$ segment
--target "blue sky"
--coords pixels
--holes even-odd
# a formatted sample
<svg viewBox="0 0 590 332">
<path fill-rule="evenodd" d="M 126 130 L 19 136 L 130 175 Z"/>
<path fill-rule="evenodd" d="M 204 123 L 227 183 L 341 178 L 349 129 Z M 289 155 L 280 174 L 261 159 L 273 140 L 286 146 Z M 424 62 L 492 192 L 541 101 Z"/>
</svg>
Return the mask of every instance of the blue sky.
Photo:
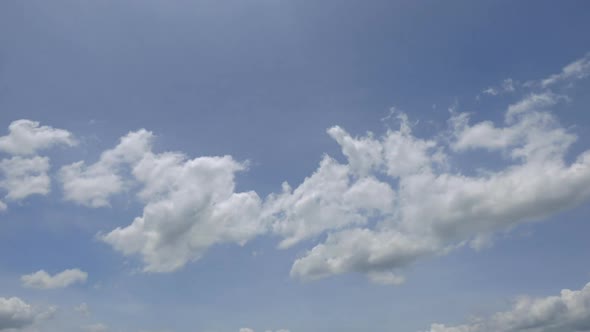
<svg viewBox="0 0 590 332">
<path fill-rule="evenodd" d="M 0 5 L 0 331 L 224 332 L 407 331 L 456 332 L 523 331 L 590 331 L 590 281 L 588 225 L 590 190 L 590 93 L 590 8 L 586 1 L 281 1 L 7 1 Z"/>
</svg>

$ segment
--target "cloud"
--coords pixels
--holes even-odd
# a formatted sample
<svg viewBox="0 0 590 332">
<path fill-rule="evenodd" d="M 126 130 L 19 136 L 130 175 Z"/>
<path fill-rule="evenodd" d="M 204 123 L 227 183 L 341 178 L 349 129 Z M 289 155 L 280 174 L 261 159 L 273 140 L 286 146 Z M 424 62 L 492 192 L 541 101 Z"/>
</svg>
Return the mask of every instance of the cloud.
<svg viewBox="0 0 590 332">
<path fill-rule="evenodd" d="M 98 162 L 87 167 L 83 161 L 62 167 L 60 177 L 63 184 L 65 199 L 91 207 L 108 206 L 110 196 L 129 188 L 138 188 L 137 198 L 144 204 L 143 214 L 126 227 L 119 227 L 99 237 L 125 255 L 139 255 L 145 264 L 145 272 L 171 272 L 183 266 L 188 262 L 199 259 L 210 246 L 220 243 L 236 243 L 242 245 L 250 239 L 267 231 L 260 218 L 261 200 L 255 192 L 235 192 L 235 174 L 246 169 L 247 165 L 236 161 L 230 156 L 188 158 L 183 154 L 175 152 L 153 153 L 152 148 L 153 134 L 143 129 L 123 136 L 117 146 L 102 153 Z"/>
<path fill-rule="evenodd" d="M 368 272 L 367 276 L 370 281 L 377 284 L 388 285 L 399 285 L 405 282 L 405 278 L 389 271 L 381 272 L 378 271 Z"/>
<path fill-rule="evenodd" d="M 50 190 L 50 179 L 47 173 L 50 167 L 49 158 L 37 156 L 26 158 L 16 156 L 9 159 L 0 160 L 0 174 L 4 175 L 0 182 L 0 187 L 7 191 L 6 199 L 11 200 L 21 200 L 33 194 L 47 195 Z"/>
<path fill-rule="evenodd" d="M 47 289 L 64 288 L 75 283 L 83 283 L 87 280 L 88 274 L 85 272 L 78 269 L 68 269 L 52 276 L 43 270 L 41 270 L 31 274 L 22 276 L 21 281 L 24 287 L 43 289 Z"/>
<path fill-rule="evenodd" d="M 109 329 L 106 325 L 99 323 L 95 324 L 93 324 L 84 326 L 81 328 L 85 331 L 92 332 L 104 332 L 109 331 Z"/>
<path fill-rule="evenodd" d="M 86 305 L 88 304 L 84 302 L 74 307 L 74 311 L 78 312 L 86 316 L 89 316 L 90 314 L 90 310 L 88 305 Z"/>
<path fill-rule="evenodd" d="M 252 238 L 265 232 L 265 228 L 260 219 L 261 200 L 255 192 L 235 192 L 235 173 L 245 169 L 245 164 L 239 163 L 229 156 L 219 157 L 201 157 L 190 160 L 180 153 L 165 153 L 159 154 L 149 153 L 133 166 L 133 176 L 143 186 L 138 195 L 145 203 L 142 216 L 138 217 L 128 226 L 117 228 L 101 238 L 125 255 L 140 254 L 145 264 L 144 271 L 155 272 L 168 272 L 176 270 L 190 261 L 199 259 L 210 246 L 220 243 L 236 243 L 242 245 Z"/>
<path fill-rule="evenodd" d="M 563 68 L 561 72 L 557 74 L 552 75 L 545 79 L 541 80 L 541 87 L 547 87 L 554 84 L 565 81 L 570 81 L 582 79 L 590 75 L 590 52 L 583 57 L 574 61 Z"/>
<path fill-rule="evenodd" d="M 76 142 L 71 133 L 65 130 L 46 126 L 40 126 L 39 122 L 23 119 L 12 122 L 9 126 L 9 135 L 0 137 L 0 152 L 3 152 L 14 155 L 34 155 L 40 150 L 49 148 L 58 145 L 75 146 Z"/>
<path fill-rule="evenodd" d="M 373 283 L 398 284 L 404 281 L 403 269 L 422 258 L 443 255 L 466 245 L 479 249 L 491 245 L 496 232 L 509 230 L 523 223 L 537 221 L 590 198 L 590 150 L 566 160 L 566 153 L 577 137 L 561 125 L 551 111 L 569 98 L 546 90 L 527 94 L 506 108 L 503 122 L 484 121 L 472 123 L 468 113 L 451 112 L 448 129 L 425 138 L 416 136 L 406 114 L 393 110 L 387 119 L 396 117 L 400 128 L 387 130 L 383 135 L 353 136 L 337 125 L 326 132 L 339 144 L 346 161 L 340 162 L 325 154 L 316 170 L 296 187 L 283 182 L 282 191 L 261 199 L 255 191 L 236 192 L 235 174 L 247 169 L 247 163 L 238 162 L 230 156 L 219 156 L 190 158 L 179 152 L 153 152 L 154 134 L 143 129 L 123 136 L 118 145 L 102 153 L 98 162 L 90 165 L 80 162 L 63 167 L 60 172 L 66 199 L 90 207 L 108 206 L 112 196 L 124 190 L 137 189 L 137 199 L 144 204 L 142 213 L 129 224 L 99 235 L 100 239 L 124 255 L 141 257 L 146 272 L 172 272 L 202 257 L 211 246 L 223 243 L 243 244 L 258 235 L 269 234 L 280 237 L 279 248 L 287 248 L 305 241 L 315 241 L 315 245 L 294 261 L 290 274 L 306 281 L 349 272 L 364 273 Z M 457 162 L 466 154 L 482 150 L 497 157 L 493 170 L 463 170 Z M 504 90 L 514 90 L 514 81 L 508 80 L 503 83 Z M 562 80 L 579 77 L 572 74 Z"/>
<path fill-rule="evenodd" d="M 376 211 L 386 211 L 392 207 L 395 195 L 389 185 L 369 176 L 356 179 L 350 177 L 351 170 L 349 166 L 340 164 L 330 157 L 324 157 L 317 171 L 294 190 L 287 184 L 283 184 L 283 193 L 276 195 L 272 195 L 267 199 L 264 211 L 274 218 L 273 228 L 274 232 L 285 237 L 279 247 L 286 248 L 304 239 L 318 235 L 329 229 L 337 229 L 355 224 L 359 225 L 366 224 Z"/>
<path fill-rule="evenodd" d="M 482 93 L 488 95 L 494 96 L 502 94 L 507 93 L 515 92 L 516 89 L 514 85 L 518 83 L 512 80 L 514 79 L 509 78 L 504 80 L 503 80 L 501 84 L 498 86 L 493 86 L 483 90 Z"/>
<path fill-rule="evenodd" d="M 17 297 L 5 298 L 0 296 L 0 331 L 24 328 L 33 324 L 38 321 L 52 318 L 56 310 L 56 307 L 50 307 L 45 310 L 40 310 Z"/>
<path fill-rule="evenodd" d="M 4 330 L 14 328 L 21 328 L 25 326 L 30 325 L 34 322 L 36 316 L 31 306 L 20 299 L 15 297 L 9 298 L 2 298 L 0 300 L 0 330 Z"/>
<path fill-rule="evenodd" d="M 49 194 L 51 180 L 47 173 L 50 167 L 49 158 L 35 155 L 38 151 L 58 145 L 72 146 L 76 144 L 72 134 L 65 130 L 44 126 L 40 126 L 39 122 L 27 120 L 16 120 L 9 125 L 9 135 L 0 137 L 0 151 L 15 156 L 0 160 L 0 187 L 7 192 L 6 200 L 18 201 L 35 194 L 44 195 Z M 6 210 L 7 206 L 4 202 L 0 202 L 0 211 Z"/>
<path fill-rule="evenodd" d="M 548 108 L 555 105 L 560 101 L 569 99 L 565 96 L 561 95 L 557 95 L 548 91 L 546 91 L 542 93 L 537 93 L 531 94 L 522 99 L 518 102 L 514 104 L 509 105 L 506 113 L 505 120 L 508 123 L 512 123 L 514 118 L 520 114 L 531 111 L 536 111 Z"/>
<path fill-rule="evenodd" d="M 334 220 L 305 215 L 300 220 L 277 218 L 273 229 L 295 228 L 301 235 L 307 228 L 327 232 L 326 240 L 318 244 L 294 262 L 290 275 L 303 279 L 315 279 L 348 272 L 359 272 L 367 275 L 371 281 L 387 284 L 396 284 L 403 281 L 398 271 L 423 257 L 445 254 L 468 243 L 476 249 L 489 244 L 494 233 L 501 230 L 507 230 L 519 224 L 544 218 L 556 212 L 572 206 L 590 197 L 590 151 L 583 152 L 569 165 L 564 161 L 565 154 L 576 137 L 561 126 L 547 108 L 558 103 L 560 97 L 548 93 L 527 96 L 517 103 L 508 107 L 503 126 L 497 126 L 491 122 L 470 123 L 468 114 L 452 114 L 450 136 L 439 134 L 436 139 L 425 140 L 413 136 L 404 116 L 400 116 L 400 129 L 376 138 L 371 134 L 356 139 L 339 128 L 329 130 L 339 143 L 349 163 L 339 165 L 343 173 L 342 177 L 351 179 L 349 183 L 358 183 L 368 179 L 392 186 L 390 204 L 374 205 L 375 199 L 356 199 L 353 211 L 372 211 L 371 217 L 361 222 L 338 222 L 355 215 L 347 210 Z M 456 156 L 476 149 L 482 149 L 499 152 L 507 166 L 499 171 L 489 171 L 471 176 L 449 171 Z M 321 188 L 330 192 L 321 195 L 336 198 L 329 204 L 349 206 L 345 195 L 351 185 L 333 186 L 322 184 Z M 323 207 L 317 191 L 304 192 L 297 200 L 317 202 L 319 212 L 330 207 Z M 371 197 L 371 189 L 360 192 L 358 197 Z M 287 216 L 295 204 L 290 204 L 282 210 Z M 325 167 L 323 160 L 316 174 Z"/>
<path fill-rule="evenodd" d="M 553 140 L 554 146 L 558 149 L 557 153 L 562 152 L 575 140 L 574 136 L 565 132 L 558 124 L 554 116 L 547 112 L 539 112 L 559 103 L 564 97 L 547 92 L 539 94 L 532 94 L 509 106 L 505 114 L 505 126 L 498 128 L 490 121 L 484 121 L 471 126 L 469 122 L 469 115 L 465 113 L 455 114 L 451 119 L 454 140 L 451 147 L 454 151 L 463 152 L 467 150 L 485 149 L 492 151 L 497 151 L 515 147 L 517 145 L 534 144 L 531 142 L 541 141 L 542 135 L 554 135 L 547 139 Z M 518 149 L 512 152 L 523 152 Z"/>
<path fill-rule="evenodd" d="M 397 130 L 389 130 L 378 138 L 372 133 L 356 138 L 339 127 L 329 128 L 328 133 L 340 146 L 347 162 L 337 163 L 325 156 L 317 171 L 292 192 L 292 198 L 272 211 L 274 232 L 284 237 L 281 248 L 311 236 L 322 240 L 294 261 L 290 275 L 306 281 L 354 271 L 366 275 L 370 281 L 383 284 L 400 284 L 404 279 L 400 274 L 404 268 L 423 258 L 446 254 L 465 245 L 478 249 L 491 245 L 495 232 L 510 230 L 519 224 L 540 220 L 590 198 L 590 150 L 582 152 L 566 163 L 566 153 L 577 137 L 561 125 L 551 111 L 570 97 L 545 90 L 523 95 L 520 100 L 506 107 L 503 123 L 484 121 L 472 124 L 469 114 L 452 111 L 448 130 L 433 135 L 427 139 L 414 136 L 406 114 L 394 110 L 387 118 L 396 117 L 400 124 Z M 496 170 L 479 170 L 468 176 L 457 162 L 463 155 L 483 150 L 497 155 Z M 586 76 L 587 56 L 563 68 L 562 74 L 553 77 L 556 82 L 569 83 Z M 347 193 L 355 185 L 368 179 L 374 184 L 364 190 L 357 190 L 354 202 L 347 198 Z M 515 92 L 514 81 L 506 80 L 502 85 L 502 91 Z M 326 173 L 330 164 L 339 171 L 338 176 L 318 176 Z M 331 218 L 309 211 L 327 211 L 336 217 Z M 285 186 L 288 195 L 291 191 L 290 186 Z M 310 181 L 318 177 L 322 181 Z M 307 213 L 296 213 L 299 209 Z"/>
<path fill-rule="evenodd" d="M 527 89 L 530 91 L 548 89 L 558 87 L 572 87 L 575 82 L 590 76 L 590 53 L 588 53 L 563 67 L 559 73 L 553 74 L 541 79 L 535 80 L 531 80 L 521 83 L 510 78 L 504 80 L 501 84 L 488 87 L 475 97 L 479 100 L 482 94 L 492 96 L 518 92 L 518 90 L 522 88 Z"/>
<path fill-rule="evenodd" d="M 154 137 L 152 133 L 145 130 L 141 130 L 132 132 L 121 138 L 120 143 L 114 148 L 106 151 L 101 154 L 99 161 L 89 166 L 82 161 L 61 167 L 59 176 L 63 186 L 65 200 L 76 202 L 81 205 L 92 207 L 100 207 L 109 206 L 109 197 L 120 192 L 125 188 L 125 181 L 121 173 L 123 167 L 131 163 L 135 163 L 139 160 L 151 149 L 151 145 Z"/>
<path fill-rule="evenodd" d="M 541 298 L 521 297 L 516 300 L 511 310 L 497 313 L 487 319 L 477 319 L 474 323 L 448 327 L 442 324 L 432 324 L 429 332 L 516 332 L 520 331 L 535 332 L 584 331 L 590 331 L 590 282 L 580 290 L 573 291 L 568 289 L 561 290 L 560 295 Z"/>
</svg>

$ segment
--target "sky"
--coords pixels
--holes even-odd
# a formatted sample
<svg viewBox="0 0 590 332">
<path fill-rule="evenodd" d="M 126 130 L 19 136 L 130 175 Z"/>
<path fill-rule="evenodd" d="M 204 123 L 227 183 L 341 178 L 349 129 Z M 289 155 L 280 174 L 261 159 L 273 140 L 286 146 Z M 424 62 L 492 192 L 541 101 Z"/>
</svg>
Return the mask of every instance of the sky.
<svg viewBox="0 0 590 332">
<path fill-rule="evenodd" d="M 0 2 L 0 332 L 344 332 L 367 331 L 448 332 L 590 332 L 590 224 L 590 5 L 587 1 L 510 1 L 198 0 L 142 1 L 6 0 Z"/>
</svg>

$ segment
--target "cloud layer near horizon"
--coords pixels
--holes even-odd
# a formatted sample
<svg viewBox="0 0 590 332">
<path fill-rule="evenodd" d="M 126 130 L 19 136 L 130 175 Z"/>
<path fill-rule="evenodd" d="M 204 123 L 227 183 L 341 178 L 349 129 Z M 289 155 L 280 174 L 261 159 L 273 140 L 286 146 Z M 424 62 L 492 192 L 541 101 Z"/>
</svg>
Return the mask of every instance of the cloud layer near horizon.
<svg viewBox="0 0 590 332">
<path fill-rule="evenodd" d="M 516 299 L 511 310 L 497 313 L 487 319 L 476 319 L 473 323 L 455 326 L 446 326 L 442 324 L 433 324 L 428 332 L 515 332 L 519 331 L 542 332 L 577 331 L 590 331 L 590 282 L 579 290 L 563 289 L 559 295 L 540 298 L 533 298 L 526 296 Z"/>
</svg>

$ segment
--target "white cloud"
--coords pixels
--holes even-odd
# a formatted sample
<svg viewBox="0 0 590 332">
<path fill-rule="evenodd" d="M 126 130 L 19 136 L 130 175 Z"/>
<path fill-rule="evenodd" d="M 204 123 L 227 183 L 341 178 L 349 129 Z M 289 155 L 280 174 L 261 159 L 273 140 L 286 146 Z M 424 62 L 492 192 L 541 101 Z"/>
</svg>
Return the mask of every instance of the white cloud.
<svg viewBox="0 0 590 332">
<path fill-rule="evenodd" d="M 578 203 L 590 197 L 590 151 L 582 153 L 569 166 L 564 160 L 565 153 L 576 137 L 561 126 L 552 114 L 544 110 L 555 103 L 557 97 L 547 94 L 528 96 L 517 104 L 508 107 L 505 124 L 499 127 L 488 121 L 470 125 L 467 114 L 454 114 L 452 120 L 452 138 L 449 144 L 444 139 L 424 140 L 414 137 L 403 117 L 399 131 L 388 131 L 383 137 L 375 138 L 371 135 L 354 139 L 338 128 L 336 137 L 349 164 L 337 164 L 341 171 L 359 182 L 366 178 L 381 179 L 381 183 L 395 184 L 395 200 L 387 200 L 388 204 L 370 206 L 366 204 L 375 200 L 355 200 L 354 209 L 346 210 L 333 219 L 309 216 L 301 220 L 276 218 L 274 230 L 292 228 L 301 233 L 310 228 L 312 233 L 327 232 L 327 238 L 294 262 L 290 275 L 303 279 L 315 279 L 348 272 L 365 273 L 371 281 L 388 284 L 400 283 L 403 279 L 397 271 L 422 257 L 444 254 L 467 243 L 476 248 L 489 244 L 494 233 L 501 230 L 507 230 L 522 223 L 541 219 Z M 458 153 L 475 149 L 484 149 L 500 152 L 509 164 L 502 170 L 469 176 L 449 171 L 454 155 L 442 153 L 445 143 Z M 324 211 L 331 206 L 350 205 L 345 199 L 349 185 L 329 186 L 322 183 L 319 187 L 326 191 L 320 195 L 336 198 L 328 205 L 322 204 L 317 191 L 303 191 L 297 201 L 318 203 L 317 211 Z M 341 222 L 353 217 L 356 210 L 372 210 L 371 222 Z M 356 159 L 360 155 L 371 156 L 372 160 L 360 167 Z M 286 204 L 282 211 L 287 216 L 296 204 Z M 324 160 L 317 173 L 324 167 Z"/>
<path fill-rule="evenodd" d="M 104 332 L 109 331 L 109 328 L 105 325 L 101 323 L 96 323 L 98 324 L 93 324 L 84 326 L 81 328 L 85 331 L 92 332 Z"/>
<path fill-rule="evenodd" d="M 83 283 L 87 280 L 88 274 L 85 272 L 78 269 L 68 269 L 52 276 L 45 271 L 41 270 L 31 274 L 22 276 L 21 279 L 23 286 L 30 288 L 47 289 L 64 288 L 75 283 Z"/>
<path fill-rule="evenodd" d="M 506 113 L 505 118 L 506 123 L 512 123 L 516 117 L 520 114 L 525 113 L 531 111 L 538 111 L 546 109 L 557 104 L 559 101 L 569 99 L 565 96 L 561 95 L 557 95 L 551 92 L 545 92 L 541 93 L 531 94 L 522 99 L 518 102 L 509 106 Z"/>
<path fill-rule="evenodd" d="M 6 200 L 19 201 L 33 194 L 48 195 L 51 181 L 47 173 L 50 167 L 49 158 L 35 155 L 39 150 L 46 149 L 56 145 L 63 145 L 72 146 L 76 144 L 71 133 L 65 130 L 41 125 L 37 122 L 26 120 L 16 120 L 9 125 L 9 135 L 0 137 L 0 152 L 16 155 L 11 158 L 0 159 L 0 187 L 7 192 Z M 7 206 L 4 202 L 0 202 L 0 211 L 6 210 Z"/>
<path fill-rule="evenodd" d="M 201 257 L 210 246 L 220 243 L 242 243 L 269 230 L 282 237 L 280 247 L 285 248 L 305 240 L 327 234 L 326 240 L 318 244 L 294 262 L 290 275 L 303 279 L 315 279 L 348 272 L 361 272 L 374 282 L 395 285 L 404 281 L 398 270 L 423 257 L 443 254 L 468 243 L 476 249 L 489 245 L 495 232 L 509 229 L 519 224 L 541 219 L 590 197 L 590 152 L 581 153 L 569 166 L 564 160 L 565 153 L 576 137 L 561 126 L 547 109 L 558 104 L 562 97 L 547 93 L 530 95 L 508 107 L 503 125 L 486 122 L 470 124 L 468 114 L 452 114 L 450 135 L 438 134 L 432 139 L 422 139 L 414 136 L 406 116 L 398 112 L 399 130 L 389 130 L 382 136 L 353 137 L 340 127 L 333 127 L 327 131 L 340 145 L 348 163 L 340 163 L 326 155 L 315 172 L 294 189 L 285 183 L 281 194 L 271 194 L 263 203 L 255 192 L 235 193 L 234 175 L 246 167 L 227 156 L 189 159 L 179 153 L 154 153 L 151 148 L 152 135 L 145 131 L 129 133 L 116 148 L 104 152 L 97 164 L 84 168 L 82 173 L 98 169 L 122 182 L 129 181 L 140 188 L 138 196 L 145 204 L 143 214 L 127 226 L 118 228 L 100 237 L 124 255 L 140 255 L 148 272 L 169 272 Z M 482 149 L 499 152 L 508 165 L 504 169 L 467 176 L 458 171 L 450 172 L 455 154 Z M 98 200 L 106 205 L 108 194 Z M 126 169 L 130 176 L 123 180 Z M 134 151 L 123 154 L 120 150 Z"/>
<path fill-rule="evenodd" d="M 14 155 L 31 155 L 35 154 L 40 150 L 49 148 L 56 145 L 63 145 L 72 146 L 76 145 L 73 135 L 68 131 L 47 126 L 40 126 L 39 122 L 23 119 L 12 122 L 9 126 L 9 135 L 0 137 L 0 152 L 3 152 Z"/>
<path fill-rule="evenodd" d="M 144 130 L 128 133 L 115 148 L 103 152 L 98 162 L 88 166 L 81 162 L 64 167 L 60 172 L 66 199 L 88 206 L 107 206 L 111 196 L 129 188 L 138 188 L 138 199 L 144 203 L 143 212 L 128 225 L 100 235 L 101 239 L 125 255 L 138 255 L 143 261 L 146 272 L 170 272 L 198 259 L 213 245 L 223 243 L 243 244 L 256 236 L 270 232 L 281 237 L 280 248 L 286 248 L 311 238 L 320 242 L 297 259 L 292 266 L 291 275 L 303 279 L 315 279 L 343 273 L 354 272 L 365 274 L 371 281 L 384 284 L 403 283 L 402 269 L 423 257 L 442 255 L 467 244 L 476 249 L 491 245 L 495 232 L 508 230 L 522 223 L 540 220 L 590 197 L 590 151 L 583 152 L 568 163 L 564 157 L 577 136 L 562 127 L 550 110 L 569 97 L 543 90 L 526 96 L 506 109 L 503 124 L 486 121 L 472 124 L 466 113 L 452 113 L 449 129 L 426 138 L 415 137 L 406 114 L 393 110 L 387 118 L 397 117 L 400 126 L 376 138 L 372 133 L 356 138 L 338 126 L 327 130 L 340 146 L 347 160 L 344 164 L 326 155 L 315 172 L 294 188 L 284 182 L 282 192 L 269 195 L 263 202 L 254 191 L 235 192 L 235 174 L 246 169 L 246 164 L 235 161 L 231 156 L 190 158 L 177 152 L 155 153 L 152 148 L 153 134 Z M 454 161 L 463 154 L 482 149 L 498 155 L 497 170 L 479 170 L 473 175 L 465 175 Z M 501 87 L 508 92 L 514 90 L 514 81 L 506 80 Z"/>
<path fill-rule="evenodd" d="M 573 291 L 568 289 L 561 290 L 560 295 L 541 298 L 522 297 L 517 299 L 510 311 L 496 313 L 488 319 L 477 319 L 474 323 L 448 327 L 442 324 L 433 324 L 428 332 L 516 332 L 520 331 L 537 332 L 582 331 L 590 331 L 590 282 L 580 290 Z"/>
<path fill-rule="evenodd" d="M 132 132 L 121 138 L 120 143 L 114 148 L 106 151 L 101 154 L 99 161 L 87 167 L 83 161 L 78 162 L 62 167 L 60 171 L 60 177 L 63 187 L 65 199 L 83 205 L 91 207 L 101 207 L 109 205 L 109 198 L 113 195 L 122 191 L 125 187 L 125 181 L 121 174 L 121 169 L 128 164 L 137 162 L 150 150 L 153 139 L 153 134 L 145 130 L 140 130 L 136 132 Z"/>
<path fill-rule="evenodd" d="M 235 192 L 234 174 L 246 167 L 229 157 L 203 157 L 187 160 L 181 154 L 165 153 L 159 155 L 149 154 L 134 167 L 133 173 L 138 181 L 144 185 L 139 195 L 146 203 L 142 216 L 138 217 L 127 227 L 117 228 L 101 238 L 126 255 L 140 254 L 145 264 L 145 271 L 156 272 L 168 272 L 178 269 L 188 262 L 199 259 L 210 246 L 219 243 L 236 243 L 241 244 L 266 231 L 260 221 L 260 199 L 255 192 Z"/>
<path fill-rule="evenodd" d="M 20 299 L 15 297 L 9 298 L 2 298 L 0 300 L 0 330 L 4 330 L 14 328 L 21 328 L 25 326 L 30 325 L 34 322 L 36 316 L 31 305 L 26 303 Z"/>
<path fill-rule="evenodd" d="M 272 215 L 275 221 L 273 227 L 274 232 L 285 237 L 279 246 L 286 248 L 304 239 L 320 234 L 328 229 L 336 229 L 355 224 L 359 225 L 366 224 L 376 210 L 386 211 L 393 206 L 394 194 L 389 185 L 379 181 L 373 177 L 353 178 L 349 165 L 343 165 L 328 157 L 324 157 L 316 173 L 305 179 L 300 186 L 293 190 L 285 182 L 282 194 L 269 196 L 266 202 L 264 213 Z"/>
<path fill-rule="evenodd" d="M 63 185 L 64 195 L 65 200 L 71 201 L 91 207 L 100 207 L 109 205 L 109 197 L 121 191 L 123 187 L 122 179 L 116 174 L 112 173 L 107 170 L 103 170 L 97 167 L 89 168 L 85 168 L 84 162 L 78 162 L 73 164 L 62 167 L 60 171 L 60 179 Z"/>
<path fill-rule="evenodd" d="M 351 137 L 346 131 L 338 126 L 334 126 L 326 131 L 342 148 L 342 152 L 348 159 L 350 168 L 357 173 L 362 175 L 366 175 L 375 168 L 381 166 L 382 162 L 383 146 L 373 139 L 373 134 L 370 132 L 366 138 Z"/>
<path fill-rule="evenodd" d="M 493 96 L 499 95 L 501 94 L 514 92 L 516 90 L 515 86 L 516 82 L 510 78 L 503 80 L 501 84 L 499 86 L 487 87 L 489 88 L 483 90 L 482 93 L 485 94 Z"/>
<path fill-rule="evenodd" d="M 152 152 L 153 134 L 143 129 L 123 136 L 117 146 L 102 153 L 98 161 L 88 167 L 83 161 L 62 167 L 60 177 L 63 184 L 65 199 L 91 207 L 108 206 L 110 196 L 130 188 L 138 188 L 137 198 L 145 204 L 143 214 L 126 227 L 119 227 L 99 237 L 125 255 L 139 255 L 145 264 L 144 270 L 151 272 L 168 272 L 178 269 L 190 261 L 199 259 L 210 246 L 220 243 L 236 243 L 242 245 L 250 239 L 267 231 L 260 218 L 261 200 L 255 192 L 235 192 L 235 173 L 246 169 L 246 164 L 235 161 L 231 156 L 189 158 L 180 153 L 171 152 L 157 153 Z"/>
<path fill-rule="evenodd" d="M 88 305 L 86 305 L 88 304 L 84 302 L 74 307 L 74 311 L 78 312 L 86 316 L 89 316 L 90 314 L 90 310 Z"/>
<path fill-rule="evenodd" d="M 368 279 L 372 282 L 377 284 L 388 285 L 398 285 L 402 284 L 405 280 L 405 278 L 394 273 L 389 271 L 382 272 L 378 271 L 372 271 L 367 274 Z"/>
<path fill-rule="evenodd" d="M 355 271 L 366 273 L 370 280 L 384 284 L 398 284 L 403 282 L 403 278 L 390 271 L 391 268 L 399 268 L 405 266 L 420 257 L 432 253 L 439 249 L 440 245 L 435 238 L 422 237 L 418 236 L 411 237 L 393 230 L 384 230 L 376 231 L 365 228 L 355 228 L 330 233 L 325 241 L 317 245 L 303 256 L 295 261 L 292 267 L 291 276 L 303 279 L 311 280 L 323 278 L 332 275 Z"/>
<path fill-rule="evenodd" d="M 532 149 L 537 145 L 543 145 L 542 150 L 548 153 L 553 152 L 561 155 L 575 139 L 573 135 L 566 132 L 558 123 L 554 116 L 547 112 L 542 112 L 549 107 L 557 104 L 562 97 L 549 93 L 529 95 L 518 102 L 509 106 L 505 115 L 505 126 L 498 128 L 490 121 L 484 121 L 471 126 L 469 122 L 469 117 L 466 113 L 454 114 L 450 121 L 453 126 L 454 141 L 451 146 L 455 151 L 462 152 L 468 150 L 482 149 L 493 150 L 502 150 L 512 148 L 519 145 L 524 149 L 528 149 L 528 152 L 521 149 L 514 149 L 510 152 L 514 158 L 527 156 L 532 157 Z"/>
<path fill-rule="evenodd" d="M 219 157 L 202 157 L 190 159 L 179 153 L 154 153 L 151 148 L 152 134 L 144 130 L 127 134 L 115 148 L 104 152 L 97 163 L 87 167 L 82 162 L 64 167 L 61 172 L 67 199 L 89 206 L 102 206 L 108 204 L 108 197 L 126 185 L 139 187 L 138 198 L 145 203 L 143 214 L 126 227 L 118 227 L 100 238 L 125 255 L 140 255 L 145 264 L 145 272 L 168 272 L 178 269 L 190 261 L 199 259 L 210 246 L 220 243 L 236 243 L 241 245 L 250 239 L 266 231 L 260 220 L 261 200 L 255 192 L 235 192 L 235 173 L 245 169 L 246 165 L 238 162 L 229 156 Z M 97 173 L 99 179 L 112 179 L 112 181 L 96 181 Z"/>
<path fill-rule="evenodd" d="M 566 81 L 570 81 L 584 78 L 590 76 L 590 52 L 582 58 L 578 59 L 564 67 L 560 73 L 552 75 L 549 77 L 541 81 L 541 86 L 547 87 L 556 83 Z"/>
<path fill-rule="evenodd" d="M 0 331 L 8 330 L 19 329 L 32 325 L 36 322 L 41 320 L 50 319 L 56 311 L 56 307 L 50 307 L 44 310 L 41 310 L 25 302 L 19 298 L 15 297 L 8 298 L 0 297 Z"/>
<path fill-rule="evenodd" d="M 11 200 L 20 200 L 34 194 L 47 195 L 50 190 L 50 179 L 47 173 L 50 167 L 49 158 L 37 156 L 33 157 L 24 157 L 16 156 L 9 159 L 0 160 L 0 174 L 4 175 L 0 182 L 0 187 L 7 191 L 6 199 Z"/>
</svg>

